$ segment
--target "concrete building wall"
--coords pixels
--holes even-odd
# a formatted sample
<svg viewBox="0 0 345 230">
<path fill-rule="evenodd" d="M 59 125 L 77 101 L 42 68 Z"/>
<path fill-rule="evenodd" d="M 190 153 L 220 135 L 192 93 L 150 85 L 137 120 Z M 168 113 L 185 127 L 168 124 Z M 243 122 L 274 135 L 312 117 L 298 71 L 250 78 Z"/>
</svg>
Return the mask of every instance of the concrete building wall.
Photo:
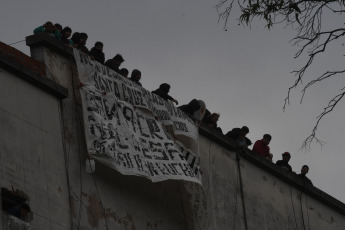
<svg viewBox="0 0 345 230">
<path fill-rule="evenodd" d="M 244 203 L 242 202 L 241 191 L 240 175 L 235 149 L 230 150 L 226 146 L 222 145 L 222 141 L 216 142 L 201 134 L 200 138 L 201 160 L 201 166 L 203 170 L 203 182 L 206 192 L 211 212 L 210 219 L 210 229 L 245 229 L 245 216 L 247 220 L 248 229 L 272 230 L 313 229 L 338 229 L 340 230 L 345 229 L 344 209 L 337 211 L 331 208 L 328 202 L 333 202 L 343 208 L 343 204 L 314 187 L 309 185 L 303 186 L 303 184 L 296 175 L 290 174 L 266 160 L 256 156 L 251 151 L 241 152 L 238 155 L 243 187 L 243 197 Z M 245 214 L 242 207 L 245 206 Z"/>
<path fill-rule="evenodd" d="M 33 208 L 33 217 L 32 225 L 37 227 L 37 229 L 43 229 L 48 226 L 52 229 L 64 229 L 68 227 L 69 214 L 68 193 L 66 186 L 66 178 L 60 122 L 59 100 L 55 97 L 45 92 L 38 87 L 20 78 L 3 68 L 0 68 L 0 120 L 1 124 L 0 133 L 1 140 L 0 145 L 0 149 L 1 187 L 18 189 L 24 191 L 29 196 L 30 204 Z"/>
<path fill-rule="evenodd" d="M 18 66 L 14 66 L 0 56 L 0 75 L 0 173 L 1 187 L 20 189 L 28 195 L 33 213 L 33 218 L 30 224 L 30 229 L 82 229 L 169 230 L 200 229 L 195 223 L 192 209 L 187 202 L 188 197 L 184 191 L 184 183 L 177 181 L 169 181 L 153 183 L 144 178 L 133 176 L 125 176 L 97 162 L 95 174 L 86 174 L 85 165 L 87 155 L 82 124 L 76 67 L 72 55 L 72 49 L 56 42 L 53 38 L 42 35 L 27 37 L 27 43 L 31 48 L 32 57 L 44 64 L 46 76 L 41 76 L 36 79 L 34 74 L 26 77 L 15 71 Z M 294 175 L 289 175 L 269 162 L 254 155 L 249 151 L 236 153 L 237 149 L 230 140 L 216 134 L 207 128 L 200 127 L 200 151 L 203 182 L 208 203 L 208 229 L 234 229 L 238 230 L 247 229 L 314 229 L 345 229 L 345 205 L 315 188 L 303 185 Z M 5 214 L 1 214 L 1 227 L 9 221 Z M 14 226 L 12 229 L 28 229 L 28 225 Z"/>
</svg>

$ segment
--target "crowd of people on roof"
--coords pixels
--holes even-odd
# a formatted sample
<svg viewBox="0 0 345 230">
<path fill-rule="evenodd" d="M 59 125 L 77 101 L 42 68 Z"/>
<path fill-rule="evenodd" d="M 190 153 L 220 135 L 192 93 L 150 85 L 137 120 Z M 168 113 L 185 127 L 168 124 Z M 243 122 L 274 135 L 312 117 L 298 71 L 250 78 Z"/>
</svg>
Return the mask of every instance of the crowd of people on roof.
<svg viewBox="0 0 345 230">
<path fill-rule="evenodd" d="M 73 35 L 70 27 L 63 27 L 58 23 L 54 24 L 49 21 L 43 25 L 38 27 L 34 30 L 34 34 L 43 33 L 48 33 L 66 45 L 77 49 L 89 56 L 93 60 L 105 65 L 119 74 L 128 79 L 129 71 L 125 68 L 120 68 L 121 64 L 125 61 L 121 54 L 117 54 L 112 58 L 105 61 L 105 56 L 103 52 L 103 43 L 98 40 L 90 50 L 86 47 L 86 42 L 88 38 L 87 34 L 83 32 L 74 32 Z M 193 99 L 192 101 L 185 105 L 178 107 L 187 114 L 214 130 L 218 133 L 223 134 L 222 129 L 217 125 L 220 115 L 219 113 L 212 113 L 206 109 L 205 101 Z M 249 128 L 245 126 L 241 128 L 235 128 L 228 132 L 224 135 L 232 140 L 240 147 L 246 149 L 253 143 L 246 136 L 249 132 Z M 270 151 L 269 144 L 272 138 L 270 134 L 264 134 L 262 139 L 255 142 L 253 146 L 252 151 L 262 157 L 272 162 L 273 155 Z M 170 85 L 166 83 L 162 83 L 157 90 L 151 92 L 161 97 L 165 100 L 174 102 L 178 106 L 178 101 L 169 95 Z M 284 152 L 282 155 L 283 159 L 276 162 L 276 165 L 286 170 L 291 173 L 294 173 L 291 167 L 288 163 L 291 157 L 290 152 Z M 141 71 L 134 68 L 129 79 L 138 85 L 142 86 L 140 82 L 141 78 Z M 309 170 L 309 166 L 303 165 L 301 171 L 298 175 L 304 182 L 312 185 L 312 182 L 306 176 Z"/>
</svg>

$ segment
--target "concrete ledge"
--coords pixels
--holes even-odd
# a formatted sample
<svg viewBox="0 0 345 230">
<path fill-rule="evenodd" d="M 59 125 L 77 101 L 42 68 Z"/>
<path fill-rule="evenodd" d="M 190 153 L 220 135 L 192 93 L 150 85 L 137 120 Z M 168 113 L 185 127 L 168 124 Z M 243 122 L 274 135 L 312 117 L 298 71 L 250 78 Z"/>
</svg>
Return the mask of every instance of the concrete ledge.
<svg viewBox="0 0 345 230">
<path fill-rule="evenodd" d="M 45 33 L 41 33 L 39 34 L 33 35 L 26 37 L 26 45 L 30 47 L 40 46 L 44 46 L 61 55 L 72 60 L 74 60 L 73 48 L 70 47 L 65 45 L 60 41 L 56 39 L 50 35 Z"/>
<path fill-rule="evenodd" d="M 69 97 L 68 96 L 68 90 L 64 87 L 61 86 L 57 84 L 51 80 L 43 76 L 42 76 L 28 68 L 19 63 L 12 60 L 7 56 L 3 54 L 0 51 L 0 66 L 1 66 L 11 72 L 25 80 L 34 84 L 43 89 L 49 93 L 61 99 Z"/>
<path fill-rule="evenodd" d="M 201 125 L 199 131 L 200 134 L 214 141 L 219 144 L 223 147 L 237 153 L 239 157 L 247 160 L 273 175 L 284 181 L 288 183 L 292 186 L 296 188 L 328 206 L 332 208 L 340 213 L 345 215 L 345 204 L 324 192 L 317 188 L 308 184 L 305 184 L 296 174 L 290 173 L 283 169 L 277 166 L 273 163 L 263 158 L 252 151 L 248 149 L 246 150 L 241 150 L 234 141 L 224 135 L 221 134 L 213 129 L 208 127 L 204 125 Z"/>
</svg>

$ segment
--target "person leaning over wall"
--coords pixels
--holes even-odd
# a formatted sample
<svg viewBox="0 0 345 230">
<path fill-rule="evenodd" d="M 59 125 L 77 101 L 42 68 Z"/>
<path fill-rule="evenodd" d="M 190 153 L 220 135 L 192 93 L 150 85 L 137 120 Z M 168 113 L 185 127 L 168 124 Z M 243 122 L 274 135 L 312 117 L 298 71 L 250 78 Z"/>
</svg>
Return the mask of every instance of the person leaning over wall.
<svg viewBox="0 0 345 230">
<path fill-rule="evenodd" d="M 121 64 L 125 61 L 122 56 L 121 54 L 116 54 L 112 59 L 108 59 L 105 63 L 104 65 L 108 67 L 118 73 L 120 73 L 120 72 L 119 68 Z"/>
<path fill-rule="evenodd" d="M 170 90 L 170 85 L 166 83 L 162 83 L 159 87 L 159 88 L 151 92 L 159 96 L 165 100 L 168 101 L 172 101 L 178 105 L 178 101 L 172 97 L 168 94 Z"/>
<path fill-rule="evenodd" d="M 214 129 L 222 134 L 223 134 L 222 129 L 219 127 L 218 126 L 217 122 L 218 122 L 220 115 L 219 113 L 210 113 L 206 108 L 206 112 L 204 117 L 202 121 L 205 124 L 209 127 L 213 129 Z"/>
<path fill-rule="evenodd" d="M 61 38 L 60 33 L 55 27 L 52 22 L 48 21 L 46 23 L 41 26 L 38 27 L 34 29 L 33 33 L 35 34 L 44 33 L 50 34 L 52 36 L 60 40 Z"/>
<path fill-rule="evenodd" d="M 257 154 L 261 156 L 270 161 L 272 161 L 273 155 L 274 154 L 270 153 L 270 147 L 268 146 L 272 138 L 270 134 L 264 134 L 262 139 L 261 140 L 257 140 L 254 145 L 252 150 Z"/>
<path fill-rule="evenodd" d="M 72 31 L 70 27 L 66 27 L 64 28 L 63 28 L 60 34 L 61 36 L 61 40 L 64 44 L 68 46 L 73 47 L 73 42 L 70 38 L 69 40 L 70 35 L 71 37 Z"/>
<path fill-rule="evenodd" d="M 297 176 L 301 178 L 305 184 L 308 184 L 313 185 L 313 184 L 309 178 L 307 177 L 306 176 L 306 175 L 309 171 L 309 166 L 307 165 L 303 165 L 301 169 L 301 173 L 297 175 Z"/>
<path fill-rule="evenodd" d="M 289 152 L 284 152 L 282 155 L 282 160 L 278 160 L 276 163 L 276 165 L 286 170 L 291 173 L 293 172 L 292 169 L 292 167 L 288 164 L 290 163 L 288 163 L 291 158 L 291 156 Z"/>
<path fill-rule="evenodd" d="M 226 134 L 226 136 L 233 140 L 240 146 L 247 148 L 252 144 L 251 140 L 245 136 L 249 133 L 249 128 L 246 126 L 241 127 L 243 128 L 234 128 Z"/>
<path fill-rule="evenodd" d="M 90 50 L 89 55 L 91 59 L 96 61 L 102 64 L 104 64 L 105 58 L 105 56 L 103 52 L 103 43 L 99 41 L 97 41 L 92 49 Z"/>
</svg>

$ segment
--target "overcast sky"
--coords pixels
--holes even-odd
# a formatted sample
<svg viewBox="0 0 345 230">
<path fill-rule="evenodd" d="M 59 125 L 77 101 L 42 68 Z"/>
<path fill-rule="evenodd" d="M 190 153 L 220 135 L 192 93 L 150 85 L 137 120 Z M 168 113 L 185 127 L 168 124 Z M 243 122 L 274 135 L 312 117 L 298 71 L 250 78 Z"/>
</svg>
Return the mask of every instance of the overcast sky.
<svg viewBox="0 0 345 230">
<path fill-rule="evenodd" d="M 122 66 L 131 70 L 135 68 L 142 70 L 142 85 L 149 90 L 155 90 L 162 83 L 168 83 L 172 86 L 170 94 L 182 104 L 188 103 L 193 98 L 204 100 L 209 111 L 220 113 L 219 125 L 225 133 L 235 127 L 248 126 L 250 130 L 248 137 L 254 142 L 262 137 L 263 133 L 270 133 L 273 137 L 270 145 L 274 162 L 281 159 L 281 154 L 287 150 L 292 156 L 290 163 L 294 171 L 299 173 L 302 165 L 307 164 L 311 167 L 308 176 L 313 182 L 315 186 L 345 203 L 344 143 L 345 125 L 343 118 L 345 113 L 344 102 L 340 103 L 337 109 L 324 119 L 319 128 L 319 137 L 327 143 L 322 149 L 317 145 L 313 145 L 310 152 L 298 151 L 303 141 L 310 133 L 316 121 L 316 117 L 335 92 L 343 87 L 341 78 L 316 86 L 307 94 L 302 105 L 299 103 L 301 87 L 293 92 L 291 104 L 284 113 L 282 109 L 289 85 L 293 84 L 295 77 L 290 72 L 303 64 L 307 59 L 293 59 L 298 47 L 292 47 L 289 41 L 296 34 L 292 29 L 278 26 L 269 31 L 265 29 L 263 24 L 257 23 L 250 28 L 237 25 L 236 21 L 232 22 L 227 31 L 223 31 L 223 22 L 218 23 L 218 16 L 215 7 L 217 1 L 196 0 L 184 1 L 153 0 L 83 1 L 9 0 L 4 0 L 0 9 L 0 17 L 1 41 L 8 44 L 23 40 L 37 27 L 49 20 L 72 28 L 73 32 L 85 32 L 90 36 L 87 45 L 90 49 L 96 41 L 103 41 L 106 59 L 111 58 L 117 53 L 121 53 L 126 60 Z M 309 79 L 329 67 L 338 70 L 343 62 L 343 46 L 333 46 L 331 56 L 324 56 L 306 76 Z M 12 46 L 29 55 L 29 48 L 22 42 Z"/>
</svg>

